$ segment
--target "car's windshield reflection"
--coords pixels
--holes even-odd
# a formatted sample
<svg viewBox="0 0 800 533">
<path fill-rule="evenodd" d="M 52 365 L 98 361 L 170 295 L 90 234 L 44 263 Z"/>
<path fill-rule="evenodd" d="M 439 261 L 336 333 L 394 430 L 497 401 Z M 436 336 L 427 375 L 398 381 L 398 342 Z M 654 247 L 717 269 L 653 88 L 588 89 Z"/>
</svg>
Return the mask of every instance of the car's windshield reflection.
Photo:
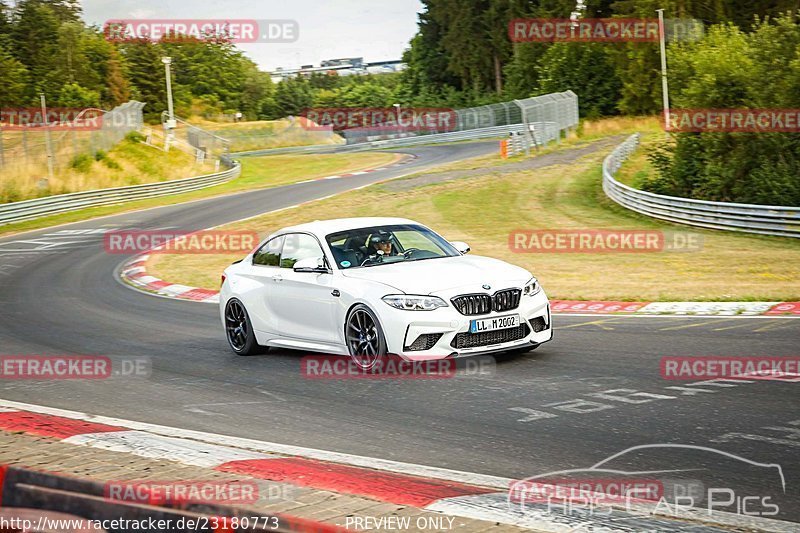
<svg viewBox="0 0 800 533">
<path fill-rule="evenodd" d="M 461 255 L 451 244 L 433 231 L 418 225 L 402 224 L 352 229 L 334 233 L 325 237 L 339 269 L 348 269 L 456 256 Z"/>
</svg>

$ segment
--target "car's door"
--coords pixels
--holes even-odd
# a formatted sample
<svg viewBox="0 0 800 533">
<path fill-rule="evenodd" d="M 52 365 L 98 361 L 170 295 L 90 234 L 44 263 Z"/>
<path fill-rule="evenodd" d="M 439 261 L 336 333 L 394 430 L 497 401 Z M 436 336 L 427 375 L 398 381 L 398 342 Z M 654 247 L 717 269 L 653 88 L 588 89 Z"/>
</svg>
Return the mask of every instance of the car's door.
<svg viewBox="0 0 800 533">
<path fill-rule="evenodd" d="M 294 272 L 293 267 L 298 260 L 310 258 L 322 258 L 328 264 L 319 241 L 313 235 L 305 233 L 294 233 L 285 235 L 280 262 L 280 280 L 276 285 L 277 300 L 280 304 L 278 324 L 284 335 L 313 342 L 334 343 L 341 338 L 337 334 L 339 326 L 334 320 L 337 298 L 334 283 L 334 275 L 330 273 L 306 272 Z"/>
<path fill-rule="evenodd" d="M 280 266 L 280 260 L 284 237 L 278 236 L 264 243 L 254 254 L 249 270 L 249 276 L 253 282 L 252 289 L 248 291 L 246 304 L 254 329 L 271 334 L 276 334 L 280 332 L 278 315 L 281 307 L 277 299 L 276 288 L 283 272 Z"/>
</svg>

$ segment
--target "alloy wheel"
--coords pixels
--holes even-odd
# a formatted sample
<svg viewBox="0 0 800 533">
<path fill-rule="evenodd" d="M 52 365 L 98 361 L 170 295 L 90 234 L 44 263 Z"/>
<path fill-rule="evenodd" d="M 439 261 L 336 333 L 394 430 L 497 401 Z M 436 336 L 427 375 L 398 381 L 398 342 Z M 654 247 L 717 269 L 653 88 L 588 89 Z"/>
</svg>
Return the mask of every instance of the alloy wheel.
<svg viewBox="0 0 800 533">
<path fill-rule="evenodd" d="M 353 359 L 360 368 L 367 370 L 372 368 L 378 360 L 380 348 L 380 342 L 378 329 L 372 316 L 366 311 L 362 309 L 357 309 L 350 316 L 348 320 L 346 337 L 350 354 Z"/>
<path fill-rule="evenodd" d="M 226 331 L 228 340 L 233 349 L 238 352 L 243 350 L 247 344 L 248 334 L 248 329 L 246 313 L 241 303 L 236 300 L 233 300 L 227 304 L 225 315 Z"/>
</svg>

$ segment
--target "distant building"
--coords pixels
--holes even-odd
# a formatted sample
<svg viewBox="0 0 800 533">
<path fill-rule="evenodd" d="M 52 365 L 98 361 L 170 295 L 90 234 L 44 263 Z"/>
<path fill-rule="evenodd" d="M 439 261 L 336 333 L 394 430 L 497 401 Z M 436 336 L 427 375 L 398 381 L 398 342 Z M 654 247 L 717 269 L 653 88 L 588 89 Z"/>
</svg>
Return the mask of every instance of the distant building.
<svg viewBox="0 0 800 533">
<path fill-rule="evenodd" d="M 344 58 L 325 60 L 321 61 L 321 67 L 349 66 L 355 69 L 359 69 L 362 68 L 364 62 L 362 57 L 357 57 L 355 58 Z"/>
<path fill-rule="evenodd" d="M 290 69 L 281 67 L 277 67 L 270 73 L 273 82 L 278 82 L 289 77 L 300 76 L 309 76 L 314 73 L 324 73 L 343 76 L 353 75 L 378 74 L 397 72 L 404 70 L 406 66 L 401 60 L 396 60 L 373 62 L 365 62 L 361 56 L 356 58 L 342 58 L 325 60 L 321 61 L 321 65 L 317 68 L 312 65 L 304 65 L 299 68 Z"/>
</svg>

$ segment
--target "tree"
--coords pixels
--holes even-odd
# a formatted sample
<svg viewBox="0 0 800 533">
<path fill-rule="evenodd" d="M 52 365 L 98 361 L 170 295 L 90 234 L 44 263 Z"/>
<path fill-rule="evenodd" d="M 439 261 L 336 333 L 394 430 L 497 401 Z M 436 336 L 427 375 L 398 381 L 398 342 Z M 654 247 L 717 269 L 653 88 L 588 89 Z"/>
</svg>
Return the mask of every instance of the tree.
<svg viewBox="0 0 800 533">
<path fill-rule="evenodd" d="M 100 104 L 100 96 L 98 92 L 87 89 L 76 83 L 72 83 L 64 85 L 58 95 L 57 101 L 59 105 L 72 108 L 81 108 L 98 107 Z"/>
<path fill-rule="evenodd" d="M 777 20 L 760 22 L 750 34 L 731 24 L 712 26 L 701 41 L 672 47 L 669 58 L 672 66 L 673 109 L 735 109 L 740 108 L 763 109 L 796 109 L 800 104 L 800 25 L 795 17 L 785 16 Z M 667 145 L 652 158 L 659 174 L 642 184 L 647 190 L 679 196 L 721 201 L 800 206 L 800 141 L 795 133 L 705 132 L 675 134 L 675 145 Z"/>
<path fill-rule="evenodd" d="M 7 6 L 0 0 L 0 39 L 3 36 L 8 36 L 11 30 L 11 23 L 9 19 L 9 11 Z"/>
<path fill-rule="evenodd" d="M 40 0 L 21 0 L 17 5 L 12 20 L 11 41 L 14 45 L 13 51 L 16 57 L 28 70 L 30 83 L 26 88 L 26 94 L 31 100 L 40 92 L 55 94 L 60 90 L 61 84 L 49 75 L 58 67 L 57 58 L 59 19 L 52 7 Z"/>
<path fill-rule="evenodd" d="M 105 89 L 103 97 L 104 101 L 108 102 L 109 107 L 114 107 L 130 100 L 131 98 L 130 85 L 126 77 L 121 60 L 117 51 L 112 49 L 107 66 Z"/>
<path fill-rule="evenodd" d="M 386 88 L 374 83 L 365 83 L 346 88 L 339 92 L 338 104 L 349 107 L 389 107 L 394 103 L 392 100 L 392 92 Z"/>
<path fill-rule="evenodd" d="M 275 98 L 277 109 L 281 116 L 296 115 L 313 104 L 313 96 L 311 88 L 308 82 L 304 79 L 300 77 L 293 77 L 282 80 L 276 87 Z"/>
<path fill-rule="evenodd" d="M 132 41 L 119 46 L 124 62 L 125 67 L 129 75 L 132 97 L 146 104 L 145 111 L 147 120 L 158 120 L 162 112 L 167 106 L 165 72 L 164 66 L 161 60 L 163 55 L 157 45 L 143 39 Z"/>
<path fill-rule="evenodd" d="M 24 65 L 11 54 L 7 40 L 4 36 L 0 36 L 0 72 L 2 72 L 2 76 L 0 76 L 0 108 L 7 107 L 15 107 L 24 105 L 26 98 L 26 88 L 28 81 L 28 72 Z"/>
<path fill-rule="evenodd" d="M 274 88 L 270 77 L 267 73 L 261 72 L 254 68 L 249 71 L 249 72 L 244 80 L 242 89 L 241 100 L 241 110 L 249 119 L 257 119 L 264 114 L 265 109 L 267 110 L 274 106 Z"/>
<path fill-rule="evenodd" d="M 620 99 L 621 82 L 617 76 L 606 43 L 556 43 L 541 57 L 540 70 L 539 92 L 543 94 L 580 89 L 580 111 L 582 116 L 595 117 L 617 114 L 617 105 Z"/>
</svg>

